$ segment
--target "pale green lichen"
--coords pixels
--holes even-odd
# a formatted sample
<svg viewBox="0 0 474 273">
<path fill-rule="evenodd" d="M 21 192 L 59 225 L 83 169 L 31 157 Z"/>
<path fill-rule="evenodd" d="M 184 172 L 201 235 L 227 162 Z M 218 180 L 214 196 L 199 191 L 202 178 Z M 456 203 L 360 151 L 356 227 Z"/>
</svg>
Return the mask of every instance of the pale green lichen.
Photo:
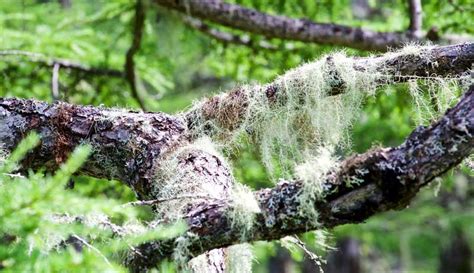
<svg viewBox="0 0 474 273">
<path fill-rule="evenodd" d="M 239 230 L 242 238 L 245 239 L 252 231 L 255 222 L 255 218 L 256 214 L 261 212 L 259 205 L 253 193 L 250 188 L 246 186 L 239 183 L 235 183 L 232 191 L 230 201 L 231 208 L 227 212 L 228 217 L 231 219 L 231 228 L 234 230 Z"/>
<path fill-rule="evenodd" d="M 332 169 L 338 167 L 338 160 L 335 158 L 331 149 L 324 147 L 318 148 L 317 156 L 311 157 L 305 162 L 296 166 L 295 169 L 295 174 L 296 178 L 304 182 L 300 193 L 298 199 L 299 204 L 298 209 L 298 213 L 302 216 L 307 217 L 312 220 L 311 224 L 318 224 L 318 213 L 315 209 L 314 203 L 323 197 L 324 190 L 323 186 L 328 172 Z"/>
<path fill-rule="evenodd" d="M 233 245 L 227 248 L 226 263 L 226 272 L 231 273 L 252 273 L 252 265 L 253 255 L 251 247 L 249 244 L 236 244 L 238 245 Z"/>
<path fill-rule="evenodd" d="M 457 102 L 460 95 L 467 83 L 458 79 L 431 78 L 431 79 L 411 79 L 408 84 L 410 93 L 413 99 L 415 121 L 419 124 L 427 125 L 438 119 L 438 118 Z"/>
<path fill-rule="evenodd" d="M 295 162 L 299 163 L 305 161 L 308 157 L 315 156 L 319 147 L 334 146 L 342 148 L 350 146 L 350 140 L 347 130 L 357 117 L 364 98 L 368 95 L 374 94 L 379 81 L 386 76 L 377 67 L 377 63 L 369 64 L 363 70 L 355 69 L 355 60 L 342 53 L 335 53 L 287 72 L 268 85 L 260 86 L 243 86 L 239 88 L 246 101 L 246 109 L 236 109 L 243 112 L 239 126 L 230 130 L 222 127 L 219 121 L 198 117 L 197 125 L 195 130 L 197 135 L 208 133 L 219 136 L 227 135 L 226 140 L 237 141 L 241 140 L 241 133 L 248 134 L 259 144 L 262 161 L 271 176 L 275 173 L 275 169 L 283 170 L 287 174 L 291 173 Z M 278 90 L 273 102 L 270 101 L 266 92 L 268 88 Z M 230 107 L 223 94 L 215 100 L 220 102 L 226 107 Z M 333 96 L 334 87 L 342 88 L 341 94 Z M 194 109 L 202 109 L 204 101 L 195 105 Z M 227 118 L 235 118 L 229 114 L 219 116 L 221 120 Z M 219 138 L 214 141 L 223 141 Z M 215 108 L 217 112 L 222 110 Z"/>
<path fill-rule="evenodd" d="M 303 65 L 286 73 L 275 80 L 272 84 L 278 91 L 278 101 L 273 104 L 269 103 L 265 91 L 254 92 L 249 105 L 249 114 L 243 125 L 244 129 L 250 128 L 259 141 L 263 161 L 269 172 L 273 173 L 275 161 L 285 170 L 290 170 L 294 162 L 302 162 L 312 156 L 316 156 L 316 152 L 319 147 L 332 146 L 347 147 L 350 142 L 347 136 L 347 130 L 356 117 L 364 97 L 375 92 L 376 82 L 380 75 L 374 70 L 361 72 L 353 68 L 354 60 L 341 53 L 336 53 L 321 60 Z M 331 96 L 334 86 L 344 84 L 344 92 L 336 96 Z"/>
<path fill-rule="evenodd" d="M 189 250 L 189 246 L 191 245 L 191 239 L 189 238 L 194 238 L 198 236 L 187 231 L 187 233 L 186 234 L 175 239 L 175 247 L 172 256 L 173 259 L 179 268 L 184 271 L 188 271 L 192 268 L 193 264 L 187 262 L 190 262 L 190 257 L 193 257 L 192 256 Z"/>
<path fill-rule="evenodd" d="M 154 187 L 150 194 L 153 199 L 167 199 L 168 201 L 161 203 L 156 209 L 159 217 L 164 217 L 168 219 L 177 219 L 183 216 L 188 205 L 193 199 L 204 200 L 222 199 L 223 196 L 219 186 L 212 183 L 207 183 L 203 180 L 212 178 L 207 177 L 207 173 L 203 174 L 195 170 L 193 165 L 183 163 L 191 153 L 205 153 L 212 156 L 218 157 L 220 162 L 225 165 L 230 169 L 216 147 L 209 138 L 203 137 L 190 144 L 182 146 L 174 151 L 165 158 L 160 159 L 160 163 L 156 173 Z"/>
<path fill-rule="evenodd" d="M 210 109 L 205 107 L 206 101 L 197 102 L 191 112 L 197 112 L 204 108 L 217 114 L 208 120 L 204 115 L 197 115 L 192 134 L 207 134 L 215 136 L 214 141 L 219 142 L 225 141 L 238 142 L 242 140 L 241 134 L 247 134 L 258 143 L 263 163 L 272 177 L 277 173 L 291 174 L 295 165 L 317 156 L 318 147 L 335 147 L 340 150 L 350 147 L 350 140 L 348 130 L 353 122 L 359 115 L 364 98 L 376 93 L 376 89 L 382 84 L 396 81 L 401 77 L 410 78 L 411 82 L 422 81 L 429 85 L 427 91 L 423 90 L 426 97 L 434 101 L 438 112 L 443 112 L 459 95 L 455 87 L 461 78 L 447 79 L 431 75 L 426 77 L 397 75 L 393 69 L 384 67 L 385 63 L 393 58 L 414 59 L 418 62 L 433 66 L 438 65 L 430 54 L 430 47 L 411 44 L 400 50 L 384 54 L 364 63 L 341 52 L 331 54 L 291 70 L 287 72 L 268 85 L 245 85 L 236 89 L 241 93 L 222 94 L 214 97 Z M 411 92 L 416 95 L 414 101 L 418 105 L 417 112 L 433 114 L 427 110 L 426 101 L 420 101 L 420 92 Z M 267 90 L 275 90 L 276 95 L 270 99 Z M 334 88 L 338 89 L 339 95 L 333 95 Z M 236 121 L 235 111 L 239 114 Z"/>
</svg>

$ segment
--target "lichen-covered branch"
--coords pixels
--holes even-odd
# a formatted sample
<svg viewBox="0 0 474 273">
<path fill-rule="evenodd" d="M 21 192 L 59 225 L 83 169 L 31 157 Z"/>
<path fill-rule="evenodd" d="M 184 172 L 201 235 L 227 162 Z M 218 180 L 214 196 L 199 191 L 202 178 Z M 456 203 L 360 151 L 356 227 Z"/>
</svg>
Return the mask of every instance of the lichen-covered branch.
<svg viewBox="0 0 474 273">
<path fill-rule="evenodd" d="M 410 42 L 422 42 L 427 40 L 424 38 L 418 38 L 406 32 L 378 32 L 360 28 L 334 24 L 313 22 L 307 19 L 296 19 L 283 16 L 271 15 L 252 9 L 233 4 L 213 0 L 199 1 L 154 0 L 155 3 L 164 7 L 175 10 L 200 19 L 209 21 L 229 27 L 262 35 L 268 38 L 275 38 L 315 43 L 329 45 L 344 46 L 357 49 L 365 50 L 386 51 L 390 48 L 398 48 Z M 445 43 L 451 44 L 456 43 L 455 41 L 445 41 Z"/>
<path fill-rule="evenodd" d="M 336 65 L 342 66 L 344 70 L 353 69 L 353 73 L 372 75 L 371 81 L 375 81 L 376 86 L 398 82 L 405 82 L 409 80 L 426 77 L 458 77 L 471 69 L 474 62 L 474 42 L 457 45 L 430 47 L 417 47 L 373 57 L 357 58 L 346 58 L 343 64 L 337 63 L 331 56 L 319 61 L 323 62 L 320 66 L 327 70 L 325 80 L 329 86 L 327 91 L 328 95 L 337 95 L 344 91 L 347 85 Z M 285 97 L 289 91 L 282 87 L 281 80 L 277 79 L 273 82 L 260 86 L 254 86 L 250 88 L 238 87 L 229 92 L 209 98 L 186 114 L 188 126 L 191 130 L 201 129 L 211 122 L 219 125 L 222 129 L 232 131 L 237 129 L 245 120 L 251 98 L 265 93 L 266 100 L 269 104 L 277 102 L 287 104 Z M 316 75 L 304 75 L 302 71 L 299 76 L 306 77 L 304 81 L 317 80 Z M 213 130 L 207 130 L 206 134 L 214 134 Z M 319 68 L 315 68 L 317 73 L 323 73 Z M 359 92 L 363 92 L 370 86 L 366 86 Z M 299 94 L 291 94 L 297 98 Z M 295 70 L 295 74 L 300 73 Z"/>
<path fill-rule="evenodd" d="M 219 155 L 201 143 L 196 143 L 196 127 L 213 120 L 230 132 L 239 126 L 249 104 L 247 90 L 239 87 L 228 93 L 206 100 L 184 115 L 172 116 L 160 113 L 145 113 L 73 105 L 60 102 L 49 104 L 32 100 L 0 98 L 0 142 L 2 150 L 11 151 L 28 132 L 34 130 L 41 135 L 41 144 L 22 161 L 21 169 L 46 167 L 47 171 L 56 169 L 74 147 L 82 143 L 90 143 L 93 148 L 92 154 L 80 172 L 91 176 L 121 180 L 132 188 L 140 200 L 162 200 L 190 193 L 209 196 L 208 200 L 194 199 L 185 204 L 177 202 L 180 207 L 154 203 L 157 213 L 167 219 L 184 218 L 189 226 L 189 233 L 175 240 L 147 243 L 140 247 L 139 256 L 132 255 L 127 261 L 134 272 L 155 265 L 160 259 L 173 256 L 176 250 L 182 251 L 175 257 L 188 258 L 218 248 L 246 241 L 278 239 L 283 236 L 317 228 L 360 222 L 376 213 L 405 206 L 421 187 L 457 164 L 473 151 L 474 91 L 472 86 L 459 103 L 438 122 L 427 128 L 421 127 L 413 132 L 401 146 L 389 149 L 378 149 L 348 159 L 341 165 L 324 176 L 321 193 L 302 200 L 304 183 L 300 181 L 283 181 L 273 188 L 261 190 L 254 194 L 257 209 L 249 211 L 251 217 L 237 220 L 231 216 L 239 214 L 230 189 L 234 186 L 231 170 Z M 341 54 L 332 56 L 289 72 L 270 84 L 246 89 L 258 92 L 266 105 L 281 105 L 290 102 L 297 104 L 309 97 L 304 91 L 321 92 L 310 89 L 300 89 L 302 85 L 324 86 L 323 95 L 334 96 L 351 88 L 352 92 L 379 85 L 401 81 L 414 77 L 456 77 L 470 69 L 474 58 L 474 43 L 461 45 L 440 47 L 417 47 L 376 57 L 362 58 L 350 58 Z M 222 261 L 222 252 L 216 255 L 216 261 Z M 357 80 L 358 84 L 350 83 L 349 79 Z M 220 269 L 223 263 L 214 264 Z M 274 109 L 268 106 L 267 113 Z M 213 135 L 205 130 L 204 135 Z M 299 91 L 291 95 L 290 90 Z M 320 75 L 319 68 L 325 73 Z"/>
<path fill-rule="evenodd" d="M 312 204 L 318 213 L 317 219 L 308 218 L 309 214 L 301 213 L 300 197 L 303 185 L 301 181 L 281 181 L 276 187 L 255 192 L 261 211 L 255 215 L 252 232 L 242 238 L 241 230 L 231 227 L 232 220 L 227 216 L 232 208 L 227 201 L 203 203 L 188 213 L 185 218 L 189 227 L 188 248 L 190 255 L 197 255 L 207 250 L 247 241 L 278 239 L 293 234 L 324 227 L 329 228 L 342 224 L 362 222 L 372 215 L 392 209 L 401 209 L 407 206 L 420 188 L 458 164 L 474 151 L 474 86 L 471 86 L 457 105 L 451 109 L 438 121 L 427 127 L 422 126 L 413 131 L 402 145 L 392 148 L 380 148 L 349 158 L 338 168 L 328 173 L 323 186 L 324 190 L 319 199 L 314 199 Z M 128 262 L 131 267 L 140 267 L 153 266 L 160 260 L 170 256 L 176 244 L 173 240 L 146 243 L 137 248 L 143 256 L 134 256 Z"/>
</svg>

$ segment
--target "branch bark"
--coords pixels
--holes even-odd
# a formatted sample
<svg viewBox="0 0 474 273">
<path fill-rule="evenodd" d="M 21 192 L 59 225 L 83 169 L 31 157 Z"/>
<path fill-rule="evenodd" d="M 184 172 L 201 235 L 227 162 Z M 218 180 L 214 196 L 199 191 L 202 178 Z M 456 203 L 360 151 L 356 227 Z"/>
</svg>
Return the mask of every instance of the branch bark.
<svg viewBox="0 0 474 273">
<path fill-rule="evenodd" d="M 257 42 L 253 41 L 250 37 L 246 36 L 242 36 L 218 30 L 193 17 L 187 16 L 182 19 L 184 23 L 192 28 L 197 30 L 210 37 L 226 44 L 236 44 L 246 46 L 252 48 L 256 48 L 273 51 L 279 49 L 266 41 L 261 41 Z"/>
<path fill-rule="evenodd" d="M 154 0 L 155 4 L 204 20 L 206 20 L 229 27 L 262 35 L 268 38 L 275 38 L 329 45 L 342 46 L 363 50 L 386 51 L 390 48 L 398 48 L 409 42 L 423 42 L 428 41 L 424 38 L 417 38 L 405 32 L 378 32 L 360 28 L 341 25 L 315 22 L 305 19 L 296 19 L 283 16 L 270 15 L 256 10 L 215 0 L 197 1 Z M 454 44 L 456 41 L 445 40 L 438 43 Z"/>
<path fill-rule="evenodd" d="M 203 189 L 214 189 L 209 200 L 191 202 L 185 217 L 191 233 L 198 234 L 198 239 L 188 234 L 190 254 L 194 256 L 210 250 L 245 241 L 277 239 L 287 235 L 323 227 L 328 228 L 347 223 L 358 223 L 377 213 L 392 209 L 404 208 L 422 186 L 453 167 L 472 152 L 474 145 L 474 87 L 471 87 L 459 103 L 438 122 L 427 128 L 421 127 L 414 131 L 403 144 L 396 148 L 378 149 L 348 159 L 337 169 L 328 174 L 325 184 L 323 198 L 314 200 L 314 208 L 319 214 L 317 221 L 304 214 L 298 213 L 300 196 L 303 185 L 301 181 L 283 181 L 273 188 L 254 192 L 261 210 L 256 216 L 252 233 L 243 239 L 239 229 L 232 226 L 231 220 L 227 216 L 233 209 L 227 197 L 232 181 L 231 171 L 215 156 L 199 150 L 190 150 L 180 159 L 178 168 L 192 171 L 192 177 L 198 180 Z M 11 151 L 28 131 L 35 130 L 41 135 L 42 144 L 22 161 L 22 169 L 45 167 L 50 170 L 56 169 L 74 147 L 84 142 L 92 144 L 94 152 L 80 171 L 85 174 L 97 177 L 118 179 L 130 186 L 141 200 L 153 200 L 163 198 L 156 191 L 156 171 L 163 159 L 178 148 L 192 141 L 191 114 L 176 117 L 160 113 L 143 113 L 72 105 L 60 102 L 48 104 L 36 100 L 0 99 L 0 142 L 4 150 Z M 359 70 L 375 62 L 392 73 L 395 80 L 403 81 L 406 76 L 424 76 L 434 74 L 447 76 L 464 72 L 470 69 L 474 54 L 474 44 L 428 48 L 422 52 L 431 54 L 431 62 L 425 62 L 423 58 L 413 53 L 355 59 Z M 175 239 L 161 242 L 150 242 L 139 247 L 140 256 L 131 256 L 128 263 L 134 271 L 153 266 L 161 259 L 171 256 L 176 245 Z M 203 107 L 216 105 L 215 110 L 233 106 L 211 98 L 214 104 L 203 103 Z M 270 83 L 264 91 L 269 99 L 280 94 Z M 239 103 L 238 90 L 221 97 Z M 350 186 L 346 183 L 349 178 L 361 182 Z M 343 90 L 334 85 L 334 95 Z"/>
<path fill-rule="evenodd" d="M 129 83 L 132 95 L 139 104 L 142 109 L 145 110 L 145 105 L 143 100 L 139 95 L 136 80 L 136 73 L 135 69 L 134 56 L 140 48 L 141 41 L 143 36 L 143 32 L 145 20 L 145 16 L 144 5 L 142 0 L 137 0 L 135 7 L 135 13 L 133 29 L 133 36 L 132 43 L 126 54 L 125 62 L 124 66 L 126 79 Z"/>
<path fill-rule="evenodd" d="M 389 210 L 405 208 L 420 189 L 434 179 L 458 164 L 474 151 L 474 86 L 471 86 L 459 103 L 451 109 L 437 122 L 428 127 L 417 127 L 401 146 L 390 148 L 380 148 L 345 160 L 341 167 L 329 173 L 323 187 L 325 189 L 322 200 L 314 200 L 314 207 L 319 214 L 317 221 L 299 213 L 299 196 L 302 192 L 302 181 L 281 181 L 275 188 L 259 190 L 255 194 L 262 212 L 256 214 L 253 231 L 248 237 L 243 238 L 239 229 L 232 226 L 232 219 L 227 218 L 228 212 L 233 208 L 226 202 L 208 202 L 190 211 L 186 218 L 191 233 L 198 235 L 198 237 L 189 236 L 190 244 L 188 249 L 192 255 L 197 255 L 207 250 L 239 243 L 245 241 L 272 240 L 293 234 L 321 228 L 327 228 L 350 223 L 360 223 L 375 214 Z M 145 243 L 137 248 L 142 255 L 133 257 L 128 263 L 133 267 L 152 267 L 159 261 L 171 255 L 174 247 L 173 240 L 165 241 Z M 358 180 L 358 184 L 347 185 L 348 179 Z"/>
<path fill-rule="evenodd" d="M 356 58 L 353 65 L 356 70 L 365 71 L 370 67 L 377 67 L 374 69 L 386 75 L 380 81 L 380 85 L 396 82 L 404 82 L 419 77 L 456 77 L 470 70 L 474 61 L 474 43 L 467 43 L 458 45 L 431 47 L 425 47 L 424 50 L 418 53 L 399 53 L 362 58 Z M 196 127 L 198 128 L 209 121 L 213 121 L 220 125 L 224 129 L 233 130 L 238 127 L 245 117 L 244 113 L 249 104 L 247 95 L 241 89 L 237 88 L 232 91 L 225 94 L 209 98 L 203 104 L 201 108 L 188 112 L 186 115 L 188 126 L 191 130 Z M 278 89 L 278 85 L 274 83 L 270 83 L 261 87 L 268 99 L 269 103 L 276 101 L 283 101 L 280 98 L 282 92 Z M 344 88 L 344 84 L 343 80 L 337 77 L 337 71 L 335 71 L 331 95 L 336 95 L 341 93 Z M 331 59 L 327 59 L 328 65 L 331 65 Z M 429 56 L 429 58 L 424 58 L 421 56 Z M 206 132 L 211 135 L 214 132 Z"/>
<path fill-rule="evenodd" d="M 113 69 L 105 68 L 93 67 L 69 60 L 56 58 L 50 58 L 46 57 L 42 54 L 32 52 L 16 50 L 4 50 L 0 52 L 0 56 L 13 56 L 26 57 L 28 61 L 41 64 L 42 65 L 53 68 L 55 65 L 59 65 L 61 68 L 66 69 L 77 71 L 88 75 L 97 76 L 104 76 L 118 78 L 124 78 L 125 75 L 123 71 Z"/>
</svg>

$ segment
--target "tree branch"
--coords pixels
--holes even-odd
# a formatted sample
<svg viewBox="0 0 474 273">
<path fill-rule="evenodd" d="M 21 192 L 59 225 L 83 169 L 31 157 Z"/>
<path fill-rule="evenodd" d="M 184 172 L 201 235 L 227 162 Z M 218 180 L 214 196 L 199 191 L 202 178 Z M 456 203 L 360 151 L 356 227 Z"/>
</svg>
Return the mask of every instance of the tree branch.
<svg viewBox="0 0 474 273">
<path fill-rule="evenodd" d="M 186 236 L 190 243 L 188 249 L 192 255 L 197 255 L 207 250 L 248 241 L 280 239 L 285 236 L 321 228 L 331 228 L 335 226 L 350 223 L 360 223 L 375 214 L 394 209 L 401 209 L 407 206 L 420 188 L 458 164 L 474 151 L 474 86 L 471 86 L 459 103 L 451 109 L 437 122 L 426 128 L 422 126 L 413 131 L 403 144 L 394 148 L 380 148 L 345 160 L 341 167 L 329 173 L 323 186 L 324 190 L 321 200 L 313 200 L 314 209 L 319 213 L 317 219 L 308 218 L 308 214 L 300 214 L 299 201 L 303 185 L 301 181 L 281 181 L 275 188 L 259 190 L 255 194 L 262 212 L 256 214 L 252 233 L 248 237 L 242 238 L 241 230 L 232 226 L 232 220 L 227 216 L 232 207 L 226 202 L 207 202 L 189 212 L 186 217 L 190 233 L 199 236 Z M 150 267 L 172 254 L 174 247 L 174 240 L 146 243 L 136 248 L 143 256 L 135 256 L 128 261 L 130 266 Z M 349 180 L 358 181 L 358 184 L 349 184 Z"/>
<path fill-rule="evenodd" d="M 140 48 L 141 41 L 143 36 L 143 32 L 145 20 L 145 16 L 144 5 L 142 0 L 136 0 L 135 11 L 134 23 L 133 28 L 133 36 L 132 43 L 126 54 L 125 65 L 124 64 L 125 74 L 126 78 L 129 83 L 132 95 L 136 100 L 139 104 L 142 109 L 145 110 L 145 105 L 142 99 L 139 95 L 137 87 L 135 69 L 134 56 Z"/>
<path fill-rule="evenodd" d="M 279 49 L 270 43 L 266 41 L 260 41 L 256 42 L 252 40 L 249 36 L 241 36 L 236 34 L 232 34 L 227 32 L 221 31 L 212 27 L 198 19 L 191 17 L 187 16 L 183 18 L 183 22 L 192 28 L 197 30 L 210 37 L 221 42 L 228 44 L 234 44 L 246 46 L 252 48 L 258 48 L 272 51 Z"/>
<path fill-rule="evenodd" d="M 409 30 L 413 36 L 419 38 L 421 37 L 422 25 L 422 5 L 421 0 L 409 0 L 410 20 Z"/>
<path fill-rule="evenodd" d="M 402 52 L 371 57 L 361 58 L 354 58 L 353 68 L 361 72 L 366 71 L 370 68 L 382 74 L 379 80 L 380 85 L 397 82 L 403 82 L 420 77 L 456 77 L 470 70 L 474 61 L 474 43 L 468 43 L 459 45 L 430 47 L 425 47 L 417 53 L 410 52 L 406 53 Z M 209 98 L 198 108 L 186 113 L 187 124 L 190 129 L 199 128 L 210 121 L 214 121 L 225 129 L 232 131 L 240 125 L 245 117 L 245 113 L 248 106 L 248 95 L 242 89 L 237 88 L 232 91 L 224 94 Z M 265 92 L 269 103 L 276 101 L 282 101 L 279 97 L 286 92 L 280 91 L 277 82 L 273 82 L 261 87 L 257 92 Z M 343 80 L 337 76 L 337 71 L 335 71 L 333 77 L 331 95 L 336 95 L 341 93 L 344 89 L 345 84 Z M 330 67 L 332 59 L 329 58 L 326 61 Z M 213 132 L 205 132 L 209 134 L 213 134 Z"/>
<path fill-rule="evenodd" d="M 385 149 L 377 149 L 346 160 L 341 167 L 328 174 L 322 199 L 313 200 L 315 209 L 319 214 L 318 219 L 310 219 L 308 215 L 299 213 L 299 198 L 303 185 L 301 181 L 283 181 L 274 188 L 261 190 L 255 193 L 261 212 L 256 214 L 252 233 L 243 239 L 241 230 L 233 226 L 227 215 L 233 209 L 227 194 L 232 182 L 231 172 L 218 157 L 196 149 L 187 150 L 175 167 L 181 170 L 190 170 L 190 175 L 203 189 L 212 199 L 192 201 L 185 218 L 192 233 L 199 235 L 199 240 L 189 235 L 191 255 L 197 255 L 208 250 L 244 241 L 269 240 L 312 229 L 362 221 L 374 214 L 391 209 L 404 207 L 421 187 L 457 164 L 472 152 L 474 129 L 474 91 L 472 86 L 462 100 L 439 121 L 428 128 L 421 127 L 414 131 L 400 147 Z M 29 154 L 21 163 L 23 169 L 45 167 L 49 170 L 56 169 L 74 147 L 82 143 L 90 143 L 93 148 L 93 153 L 80 171 L 85 174 L 97 177 L 118 179 L 130 186 L 141 200 L 158 200 L 164 198 L 156 189 L 158 183 L 156 175 L 161 161 L 178 148 L 192 141 L 192 113 L 176 117 L 160 113 L 143 113 L 72 105 L 60 102 L 48 104 L 31 100 L 12 99 L 0 99 L 0 142 L 6 151 L 11 151 L 28 131 L 35 130 L 41 135 L 41 145 Z M 391 73 L 390 81 L 383 80 L 380 84 L 402 81 L 407 77 L 436 75 L 441 76 L 457 75 L 470 70 L 474 57 L 474 44 L 423 48 L 415 53 L 390 53 L 383 56 L 354 59 L 354 67 L 364 72 L 367 66 L 381 67 L 384 73 Z M 132 255 L 129 263 L 134 271 L 155 265 L 157 261 L 172 254 L 176 241 L 171 240 L 162 242 L 151 242 L 140 247 L 140 251 L 146 259 Z M 237 89 L 225 95 L 207 100 L 202 106 L 231 112 L 235 102 L 245 106 L 245 97 L 240 97 Z M 281 94 L 271 82 L 261 90 L 270 101 Z M 343 90 L 336 74 L 331 78 L 334 83 L 333 96 Z M 359 182 L 350 186 L 346 182 L 351 179 Z M 207 117 L 217 119 L 221 116 L 217 115 Z M 233 113 L 237 118 L 240 113 Z"/>
<path fill-rule="evenodd" d="M 229 27 L 262 35 L 268 38 L 275 38 L 329 45 L 342 46 L 363 50 L 387 51 L 390 48 L 398 48 L 410 42 L 425 42 L 425 38 L 417 38 L 406 33 L 392 32 L 378 32 L 360 28 L 334 24 L 318 23 L 305 19 L 295 19 L 282 16 L 271 15 L 237 5 L 215 0 L 195 1 L 154 0 L 155 3 L 164 7 L 175 10 L 200 19 L 209 21 Z M 451 44 L 456 43 L 456 41 L 445 40 L 438 42 Z"/>
<path fill-rule="evenodd" d="M 168 151 L 186 140 L 184 122 L 179 118 L 160 113 L 141 113 L 84 106 L 77 106 L 61 102 L 51 104 L 30 100 L 0 98 L 0 141 L 3 150 L 12 151 L 29 130 L 33 130 L 41 134 L 42 141 L 40 146 L 23 160 L 24 169 L 44 166 L 48 170 L 54 170 L 63 162 L 74 148 L 82 143 L 92 144 L 94 152 L 82 168 L 80 172 L 94 177 L 120 180 L 128 185 L 141 197 L 147 196 L 153 183 L 155 174 L 155 160 Z"/>
<path fill-rule="evenodd" d="M 42 54 L 25 51 L 15 50 L 4 50 L 0 52 L 0 56 L 18 56 L 27 57 L 27 61 L 38 63 L 45 66 L 53 68 L 55 65 L 59 65 L 61 68 L 65 69 L 74 70 L 88 75 L 95 76 L 106 76 L 120 78 L 124 78 L 124 72 L 118 70 L 106 68 L 101 68 L 93 67 L 78 63 L 70 60 L 54 58 L 50 58 L 46 57 Z"/>
</svg>

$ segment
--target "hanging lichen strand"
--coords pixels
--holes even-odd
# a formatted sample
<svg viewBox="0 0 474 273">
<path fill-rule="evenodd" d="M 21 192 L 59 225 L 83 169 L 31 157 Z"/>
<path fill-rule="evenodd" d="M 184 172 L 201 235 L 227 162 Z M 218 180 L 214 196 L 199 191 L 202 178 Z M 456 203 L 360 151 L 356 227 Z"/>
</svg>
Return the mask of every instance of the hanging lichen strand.
<svg viewBox="0 0 474 273">
<path fill-rule="evenodd" d="M 161 160 L 157 171 L 155 191 L 151 194 L 155 198 L 169 200 L 157 206 L 158 215 L 170 219 L 181 218 L 191 204 L 205 199 L 209 202 L 225 202 L 229 204 L 228 214 L 233 229 L 240 231 L 243 241 L 253 230 L 255 215 L 260 209 L 251 190 L 233 179 L 230 166 L 217 147 L 228 147 L 249 139 L 258 145 L 263 163 L 272 177 L 283 174 L 302 181 L 304 186 L 298 196 L 298 214 L 313 221 L 312 226 L 318 226 L 318 213 L 314 207 L 314 201 L 321 199 L 324 192 L 323 183 L 327 173 L 338 166 L 339 158 L 335 155 L 335 151 L 350 148 L 349 128 L 358 117 L 364 99 L 375 94 L 381 84 L 394 83 L 401 77 L 385 66 L 386 61 L 399 56 L 416 59 L 429 65 L 436 66 L 425 47 L 409 46 L 401 50 L 362 63 L 340 52 L 332 54 L 289 71 L 267 85 L 243 85 L 231 91 L 195 103 L 192 109 L 182 114 L 187 121 L 192 143 L 178 149 Z M 444 111 L 459 94 L 453 92 L 460 79 L 445 79 L 431 75 L 427 77 L 415 76 L 409 80 L 416 110 L 433 117 Z M 206 260 L 202 255 L 187 263 L 189 239 L 183 238 L 178 242 L 174 257 L 185 269 L 204 270 Z M 240 255 L 239 264 L 250 264 L 251 256 L 247 246 L 241 246 L 238 252 L 245 250 L 248 255 Z M 439 96 L 435 107 L 425 107 Z M 355 179 L 348 177 L 346 183 L 359 183 Z M 236 249 L 226 249 L 229 256 Z M 418 84 L 419 80 L 424 82 L 422 88 Z M 217 170 L 215 174 L 208 170 Z M 423 95 L 418 91 L 423 89 Z M 229 268 L 234 263 L 230 261 Z"/>
<path fill-rule="evenodd" d="M 237 143 L 243 139 L 241 135 L 246 135 L 259 145 L 262 160 L 271 177 L 279 170 L 288 175 L 292 173 L 296 165 L 319 156 L 320 151 L 327 150 L 333 152 L 337 148 L 342 149 L 350 147 L 349 129 L 353 121 L 358 117 L 364 98 L 375 94 L 377 86 L 398 81 L 402 77 L 411 77 L 398 75 L 393 71 L 393 63 L 390 68 L 384 64 L 398 56 L 416 59 L 431 66 L 436 66 L 426 47 L 408 46 L 399 51 L 389 53 L 362 63 L 356 58 L 348 57 L 343 53 L 334 53 L 289 71 L 268 85 L 246 85 L 239 87 L 228 93 L 222 94 L 196 103 L 192 109 L 186 113 L 193 136 L 209 135 L 218 143 Z M 440 97 L 437 103 L 448 104 L 454 99 L 452 85 L 447 82 L 457 84 L 458 79 L 448 80 L 432 75 L 425 77 L 413 77 L 410 82 L 424 81 L 429 89 L 425 98 L 432 99 L 435 95 Z M 420 105 L 420 96 L 418 96 L 415 105 Z M 443 111 L 446 106 L 431 110 Z M 430 111 L 431 116 L 437 114 Z"/>
<path fill-rule="evenodd" d="M 229 217 L 232 221 L 232 229 L 240 230 L 243 241 L 252 231 L 255 215 L 260 209 L 254 195 L 249 188 L 235 181 L 230 173 L 231 169 L 219 151 L 219 147 L 206 137 L 202 137 L 189 144 L 180 147 L 160 160 L 156 173 L 154 187 L 149 197 L 156 200 L 161 200 L 155 207 L 158 222 L 163 221 L 174 221 L 183 217 L 191 210 L 204 202 L 228 203 L 231 208 L 228 212 Z M 192 240 L 199 236 L 188 231 L 185 236 L 181 236 L 176 241 L 176 246 L 173 257 L 182 271 L 207 272 L 209 259 L 218 259 L 220 254 L 224 252 L 227 258 L 225 265 L 232 272 L 250 272 L 252 255 L 248 245 L 244 244 L 236 246 L 223 250 L 214 250 L 196 257 L 189 261 L 190 255 L 188 248 Z M 244 266 L 237 270 L 237 264 Z"/>
</svg>

